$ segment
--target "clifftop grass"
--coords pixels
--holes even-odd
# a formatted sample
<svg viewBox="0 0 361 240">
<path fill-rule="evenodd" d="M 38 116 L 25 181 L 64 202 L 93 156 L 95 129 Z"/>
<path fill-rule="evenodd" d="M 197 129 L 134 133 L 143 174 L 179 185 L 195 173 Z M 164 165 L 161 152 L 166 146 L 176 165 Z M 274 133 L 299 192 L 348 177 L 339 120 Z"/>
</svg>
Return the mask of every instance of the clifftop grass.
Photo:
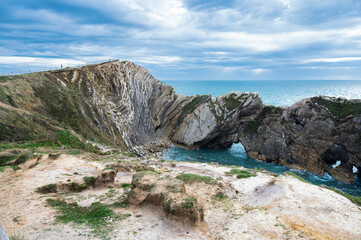
<svg viewBox="0 0 361 240">
<path fill-rule="evenodd" d="M 361 103 L 359 102 L 348 101 L 344 99 L 340 98 L 331 98 L 327 99 L 323 97 L 313 97 L 311 100 L 315 103 L 316 103 L 325 107 L 336 117 L 339 118 L 344 118 L 350 115 L 357 114 L 361 114 Z"/>
<path fill-rule="evenodd" d="M 203 182 L 207 184 L 216 184 L 216 180 L 208 176 L 203 176 L 195 174 L 185 173 L 178 175 L 176 178 L 190 184 L 193 183 L 198 183 Z"/>
<path fill-rule="evenodd" d="M 234 110 L 235 109 L 240 106 L 247 95 L 248 94 L 241 94 L 241 95 L 237 97 L 237 94 L 233 93 L 232 93 L 229 95 L 224 97 L 223 99 L 225 103 L 225 107 L 230 111 Z"/>
<path fill-rule="evenodd" d="M 67 223 L 72 222 L 78 224 L 84 224 L 88 226 L 92 229 L 92 233 L 102 239 L 106 239 L 109 232 L 113 230 L 113 226 L 112 222 L 115 220 L 120 220 L 124 219 L 129 216 L 128 214 L 122 215 L 118 215 L 111 209 L 107 205 L 103 205 L 100 203 L 94 203 L 89 207 L 82 207 L 78 206 L 76 202 L 67 204 L 64 200 L 47 199 L 47 203 L 52 207 L 58 210 L 61 213 L 56 218 L 58 222 Z"/>
<path fill-rule="evenodd" d="M 256 174 L 250 172 L 245 170 L 237 169 L 231 169 L 231 171 L 230 172 L 226 172 L 226 174 L 233 175 L 237 175 L 237 178 L 241 179 L 242 178 L 246 178 L 256 176 Z"/>
</svg>

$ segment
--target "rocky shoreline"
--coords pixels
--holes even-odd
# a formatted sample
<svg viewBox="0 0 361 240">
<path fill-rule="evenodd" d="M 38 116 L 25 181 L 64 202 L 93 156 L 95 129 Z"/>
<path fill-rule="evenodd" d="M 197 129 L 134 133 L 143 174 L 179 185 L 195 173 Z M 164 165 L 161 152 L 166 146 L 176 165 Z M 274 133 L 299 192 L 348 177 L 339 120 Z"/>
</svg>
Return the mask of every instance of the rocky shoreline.
<svg viewBox="0 0 361 240">
<path fill-rule="evenodd" d="M 68 131 L 82 141 L 89 140 L 114 145 L 121 149 L 130 151 L 138 155 L 145 155 L 161 150 L 172 144 L 192 149 L 201 147 L 220 148 L 228 148 L 234 143 L 242 142 L 249 157 L 280 164 L 321 174 L 328 172 L 332 177 L 345 182 L 353 182 L 355 169 L 361 172 L 361 100 L 350 100 L 325 97 L 316 97 L 302 100 L 289 107 L 277 107 L 264 105 L 257 94 L 245 92 L 232 92 L 222 96 L 214 97 L 207 95 L 187 96 L 176 94 L 173 88 L 157 80 L 145 69 L 130 62 L 113 61 L 79 68 L 14 76 L 2 79 L 0 85 L 0 119 L 1 127 L 0 142 L 42 141 L 57 142 L 57 131 Z"/>
</svg>

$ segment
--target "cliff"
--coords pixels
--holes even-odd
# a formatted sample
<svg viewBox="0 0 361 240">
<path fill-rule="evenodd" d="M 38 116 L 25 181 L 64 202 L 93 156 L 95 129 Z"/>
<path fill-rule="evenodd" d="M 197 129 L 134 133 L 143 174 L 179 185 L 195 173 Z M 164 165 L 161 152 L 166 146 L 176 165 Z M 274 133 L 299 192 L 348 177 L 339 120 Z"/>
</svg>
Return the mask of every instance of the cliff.
<svg viewBox="0 0 361 240">
<path fill-rule="evenodd" d="M 303 100 L 289 107 L 277 107 L 264 105 L 257 94 L 244 92 L 232 92 L 222 96 L 214 97 L 207 95 L 189 97 L 175 93 L 174 89 L 158 81 L 145 69 L 133 63 L 114 61 L 85 67 L 7 77 L 0 78 L 0 142 L 21 142 L 28 141 L 63 145 L 64 135 L 75 135 L 81 142 L 90 141 L 113 145 L 140 155 L 161 150 L 172 143 L 192 149 L 202 147 L 220 148 L 229 147 L 234 143 L 241 141 L 250 157 L 273 162 L 322 174 L 326 171 L 337 179 L 348 182 L 353 182 L 353 172 L 355 168 L 361 170 L 361 101 L 318 97 Z M 334 167 L 337 162 L 340 166 Z"/>
</svg>

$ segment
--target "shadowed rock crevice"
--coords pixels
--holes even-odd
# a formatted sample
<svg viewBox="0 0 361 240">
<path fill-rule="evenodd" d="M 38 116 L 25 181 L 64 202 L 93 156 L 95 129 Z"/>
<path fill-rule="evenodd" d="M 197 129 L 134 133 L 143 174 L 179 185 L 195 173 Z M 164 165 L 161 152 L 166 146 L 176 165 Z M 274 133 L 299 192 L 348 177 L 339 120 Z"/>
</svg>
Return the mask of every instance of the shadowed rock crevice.
<svg viewBox="0 0 361 240">
<path fill-rule="evenodd" d="M 348 182 L 353 182 L 353 168 L 361 169 L 361 100 L 347 100 L 339 98 L 317 97 L 302 100 L 289 107 L 277 107 L 264 105 L 258 94 L 246 92 L 231 92 L 223 96 L 214 97 L 207 95 L 186 96 L 175 93 L 174 89 L 157 80 L 145 69 L 130 62 L 114 61 L 95 65 L 49 72 L 43 72 L 10 77 L 0 84 L 1 91 L 8 97 L 0 100 L 0 140 L 5 141 L 47 141 L 52 138 L 53 133 L 62 129 L 68 129 L 76 133 L 81 141 L 89 140 L 114 145 L 137 154 L 142 155 L 161 150 L 172 144 L 191 149 L 203 147 L 214 148 L 228 148 L 234 143 L 242 142 L 249 157 L 310 171 L 319 174 L 329 173 L 337 179 Z M 340 166 L 332 167 L 336 160 L 341 162 Z"/>
</svg>

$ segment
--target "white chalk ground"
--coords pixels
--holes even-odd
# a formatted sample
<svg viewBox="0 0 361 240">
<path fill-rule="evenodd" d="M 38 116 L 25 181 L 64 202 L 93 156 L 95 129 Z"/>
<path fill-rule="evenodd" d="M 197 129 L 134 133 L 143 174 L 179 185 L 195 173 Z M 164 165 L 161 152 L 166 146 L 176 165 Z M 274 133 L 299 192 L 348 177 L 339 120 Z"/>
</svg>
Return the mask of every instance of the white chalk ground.
<svg viewBox="0 0 361 240">
<path fill-rule="evenodd" d="M 219 181 L 229 197 L 221 201 L 208 195 L 208 186 L 204 184 L 187 185 L 186 190 L 189 195 L 195 196 L 200 204 L 204 206 L 204 223 L 194 226 L 189 223 L 167 218 L 162 209 L 155 206 L 145 205 L 141 207 L 115 208 L 116 213 L 131 214 L 128 218 L 115 222 L 115 230 L 108 235 L 112 239 L 264 239 L 333 239 L 352 240 L 361 239 L 361 209 L 342 196 L 332 191 L 317 186 L 302 182 L 291 176 L 283 176 L 275 177 L 270 174 L 258 172 L 257 176 L 244 179 L 239 179 L 225 174 L 230 168 L 211 164 L 191 163 L 174 163 L 166 162 L 162 163 L 156 158 L 141 160 L 154 167 L 160 172 L 174 176 L 183 172 L 210 176 Z M 45 155 L 36 167 L 28 168 L 35 160 L 26 162 L 20 171 L 15 172 L 9 169 L 0 174 L 0 223 L 9 235 L 20 235 L 30 240 L 35 239 L 98 239 L 92 235 L 85 225 L 63 224 L 55 224 L 56 210 L 46 206 L 46 199 L 55 195 L 51 194 L 42 195 L 35 192 L 36 188 L 56 182 L 79 181 L 85 176 L 98 175 L 112 159 L 102 161 L 94 161 L 90 156 L 79 156 L 63 155 L 56 160 L 51 160 Z M 63 194 L 64 199 L 78 202 L 82 207 L 98 201 L 110 203 L 118 199 L 124 190 L 120 188 L 113 188 L 113 193 L 107 188 L 96 188 L 79 193 Z M 112 160 L 121 159 L 127 161 L 133 159 L 119 155 Z"/>
</svg>

